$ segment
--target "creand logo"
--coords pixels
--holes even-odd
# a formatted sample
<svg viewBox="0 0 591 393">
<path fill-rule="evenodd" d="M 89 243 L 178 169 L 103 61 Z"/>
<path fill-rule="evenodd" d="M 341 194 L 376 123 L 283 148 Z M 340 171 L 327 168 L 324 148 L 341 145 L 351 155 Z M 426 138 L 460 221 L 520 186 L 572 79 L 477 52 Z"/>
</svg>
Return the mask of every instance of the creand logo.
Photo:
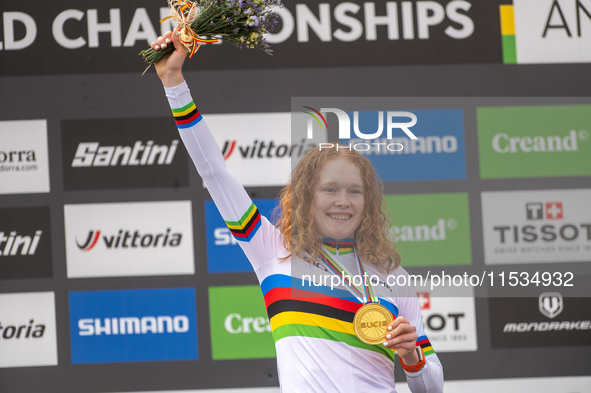
<svg viewBox="0 0 591 393">
<path fill-rule="evenodd" d="M 501 154 L 512 153 L 542 153 L 565 152 L 571 152 L 578 151 L 578 141 L 585 142 L 588 138 L 588 132 L 585 130 L 576 131 L 571 129 L 567 134 L 550 136 L 521 136 L 510 136 L 505 133 L 497 133 L 492 139 L 492 146 L 494 151 Z"/>
<path fill-rule="evenodd" d="M 393 130 L 399 129 L 405 133 L 409 139 L 415 140 L 419 138 L 409 129 L 417 123 L 417 119 L 416 115 L 410 112 L 402 111 L 386 111 L 386 116 L 383 111 L 377 111 L 378 127 L 377 131 L 370 133 L 361 132 L 359 124 L 359 111 L 353 111 L 353 131 L 357 138 L 365 140 L 374 140 L 382 136 L 384 129 L 384 118 L 386 118 L 386 131 L 387 139 L 393 139 Z M 304 112 L 310 116 L 307 121 L 307 139 L 313 139 L 314 120 L 319 125 L 321 129 L 328 131 L 328 123 L 325 117 L 322 113 L 332 113 L 336 115 L 339 123 L 339 140 L 351 139 L 351 120 L 348 113 L 338 108 L 322 108 L 319 110 L 306 106 Z M 404 145 L 398 142 L 390 143 L 364 143 L 349 144 L 348 150 L 367 151 L 376 146 L 378 150 L 383 144 L 383 150 L 396 151 L 400 151 L 404 149 Z M 331 148 L 335 146 L 333 143 L 319 143 L 319 150 L 326 148 Z M 393 119 L 406 118 L 411 121 L 401 122 Z"/>
<path fill-rule="evenodd" d="M 104 247 L 109 250 L 113 249 L 171 247 L 177 247 L 181 244 L 182 238 L 182 233 L 171 233 L 171 228 L 167 228 L 163 233 L 142 233 L 138 230 L 128 230 L 120 229 L 117 234 L 103 235 L 100 229 L 94 230 L 90 230 L 82 243 L 76 238 L 76 244 L 79 249 L 84 252 L 90 252 L 101 240 Z"/>
</svg>

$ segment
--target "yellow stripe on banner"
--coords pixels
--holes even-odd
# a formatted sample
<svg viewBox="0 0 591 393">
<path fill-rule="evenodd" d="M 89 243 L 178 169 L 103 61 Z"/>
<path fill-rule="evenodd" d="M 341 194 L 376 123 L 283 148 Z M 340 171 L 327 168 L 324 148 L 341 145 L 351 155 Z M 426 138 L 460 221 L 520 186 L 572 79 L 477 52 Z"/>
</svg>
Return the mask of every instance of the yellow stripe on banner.
<svg viewBox="0 0 591 393">
<path fill-rule="evenodd" d="M 514 5 L 500 5 L 501 32 L 502 35 L 515 35 L 514 9 Z"/>
<path fill-rule="evenodd" d="M 335 331 L 353 335 L 355 334 L 353 324 L 335 319 L 314 314 L 299 312 L 283 312 L 272 317 L 270 323 L 273 330 L 285 325 L 297 324 L 302 325 L 317 326 Z"/>
<path fill-rule="evenodd" d="M 194 103 L 190 108 L 182 112 L 175 112 L 174 115 L 176 117 L 180 117 L 188 114 L 192 111 L 196 109 L 196 105 Z"/>
<path fill-rule="evenodd" d="M 256 208 L 253 208 L 251 212 L 245 220 L 243 220 L 241 225 L 231 225 L 227 224 L 228 228 L 231 229 L 241 230 L 249 223 L 251 219 L 255 214 L 257 210 Z"/>
</svg>

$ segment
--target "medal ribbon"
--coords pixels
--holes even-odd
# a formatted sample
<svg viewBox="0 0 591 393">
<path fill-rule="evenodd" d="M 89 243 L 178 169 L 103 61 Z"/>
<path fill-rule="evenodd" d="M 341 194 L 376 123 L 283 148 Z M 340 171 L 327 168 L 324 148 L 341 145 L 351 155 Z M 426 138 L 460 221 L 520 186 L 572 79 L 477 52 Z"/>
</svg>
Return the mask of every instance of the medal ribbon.
<svg viewBox="0 0 591 393">
<path fill-rule="evenodd" d="M 335 274 L 343 280 L 343 283 L 352 294 L 363 304 L 370 303 L 379 303 L 378 299 L 375 295 L 369 279 L 357 255 L 356 251 L 354 251 L 361 275 L 363 283 L 363 291 L 353 283 L 353 275 L 348 272 L 345 268 L 340 266 L 324 249 L 321 258 L 324 263 L 334 275 Z M 349 280 L 345 277 L 347 276 L 351 279 Z"/>
</svg>

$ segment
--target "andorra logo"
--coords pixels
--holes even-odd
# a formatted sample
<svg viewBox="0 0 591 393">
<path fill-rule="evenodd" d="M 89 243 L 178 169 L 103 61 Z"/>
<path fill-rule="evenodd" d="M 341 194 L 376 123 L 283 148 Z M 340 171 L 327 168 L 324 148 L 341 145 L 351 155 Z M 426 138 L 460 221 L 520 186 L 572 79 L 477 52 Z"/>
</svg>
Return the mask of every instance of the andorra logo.
<svg viewBox="0 0 591 393">
<path fill-rule="evenodd" d="M 555 317 L 561 313 L 563 309 L 563 299 L 561 294 L 556 292 L 551 292 L 547 293 L 542 293 L 539 298 L 539 309 L 542 314 L 551 319 Z"/>
</svg>

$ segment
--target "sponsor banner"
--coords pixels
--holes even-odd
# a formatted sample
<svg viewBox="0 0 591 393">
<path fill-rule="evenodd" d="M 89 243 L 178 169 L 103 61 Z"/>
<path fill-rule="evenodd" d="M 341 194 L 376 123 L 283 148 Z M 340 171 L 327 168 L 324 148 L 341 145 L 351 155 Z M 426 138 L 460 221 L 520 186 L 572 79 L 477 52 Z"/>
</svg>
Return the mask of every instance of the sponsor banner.
<svg viewBox="0 0 591 393">
<path fill-rule="evenodd" d="M 57 350 L 55 312 L 55 297 L 53 292 L 38 292 L 36 293 L 22 293 L 0 294 L 0 368 L 15 367 L 48 366 L 58 365 Z"/>
<path fill-rule="evenodd" d="M 573 377 L 555 377 L 533 378 L 502 378 L 497 379 L 461 380 L 445 381 L 445 393 L 470 393 L 477 392 L 481 393 L 518 392 L 534 391 L 538 393 L 572 392 L 583 393 L 591 393 L 591 377 L 583 376 L 577 376 Z M 195 390 L 176 390 L 141 392 L 133 392 L 136 393 L 280 393 L 280 387 L 262 387 L 257 388 L 217 389 Z M 411 393 L 406 382 L 396 382 L 396 388 L 399 393 Z"/>
<path fill-rule="evenodd" d="M 489 309 L 491 329 L 491 348 L 542 347 L 591 345 L 591 299 L 564 297 L 558 292 L 545 292 L 540 294 L 538 298 L 489 298 Z"/>
<path fill-rule="evenodd" d="M 47 120 L 20 120 L 18 121 L 0 121 L 0 194 L 45 193 L 50 192 L 47 134 Z"/>
<path fill-rule="evenodd" d="M 53 277 L 51 236 L 50 227 L 50 207 L 32 207 L 30 208 L 8 208 L 0 209 L 0 278 L 5 279 L 38 278 Z"/>
<path fill-rule="evenodd" d="M 205 201 L 206 234 L 207 246 L 208 268 L 209 273 L 232 272 L 251 272 L 252 268 L 250 263 L 236 240 L 231 233 L 213 201 Z M 271 220 L 271 214 L 279 201 L 272 199 L 256 199 L 252 201 L 257 207 L 261 215 L 266 217 Z"/>
<path fill-rule="evenodd" d="M 84 190 L 126 188 L 188 187 L 188 168 L 187 155 L 177 130 L 170 118 L 158 118 L 142 119 L 131 119 L 65 120 L 61 122 L 62 134 L 62 152 L 64 183 L 64 190 Z"/>
<path fill-rule="evenodd" d="M 271 358 L 276 357 L 275 346 L 271 331 L 271 326 L 268 319 L 264 302 L 260 286 L 243 286 L 209 287 L 209 300 L 211 335 L 212 355 L 212 360 Z"/>
<path fill-rule="evenodd" d="M 591 0 L 513 0 L 513 5 L 501 5 L 501 29 L 504 59 L 505 63 L 531 64 L 550 63 L 586 63 L 591 62 L 591 52 L 584 49 L 591 47 Z"/>
<path fill-rule="evenodd" d="M 406 267 L 423 266 L 471 265 L 472 261 L 471 254 L 469 209 L 468 204 L 468 193 L 441 193 L 434 194 L 384 195 L 387 206 L 391 213 L 391 232 L 396 242 L 397 250 L 402 257 L 402 266 Z"/>
<path fill-rule="evenodd" d="M 416 286 L 417 295 L 420 303 L 423 325 L 426 334 L 436 352 L 464 352 L 477 350 L 477 335 L 473 286 L 446 288 L 436 287 L 432 290 L 429 283 L 423 286 Z"/>
<path fill-rule="evenodd" d="M 477 107 L 477 119 L 480 161 L 480 174 L 483 179 L 498 178 L 581 176 L 591 175 L 591 142 L 589 142 L 589 131 L 591 131 L 591 105 L 564 105 L 556 106 Z"/>
<path fill-rule="evenodd" d="M 278 68 L 376 66 L 430 64 L 502 63 L 500 28 L 498 17 L 498 2 L 484 2 L 472 0 L 448 0 L 409 2 L 391 2 L 330 0 L 322 3 L 307 0 L 287 3 L 284 8 L 277 9 L 280 19 L 276 29 L 266 38 L 274 51 L 274 56 L 268 56 L 258 50 L 238 50 L 230 44 L 210 45 L 203 48 L 207 53 L 199 63 L 187 62 L 189 68 L 205 70 L 256 68 Z M 0 66 L 0 74 L 8 76 L 16 75 L 141 72 L 144 67 L 138 52 L 148 47 L 161 33 L 174 27 L 172 21 L 158 22 L 170 14 L 160 1 L 150 0 L 137 4 L 108 0 L 83 6 L 72 0 L 65 0 L 42 9 L 31 3 L 19 3 L 17 7 L 2 13 L 4 35 L 0 47 L 5 59 Z M 39 61 L 39 59 L 59 59 L 59 61 Z M 388 57 L 387 53 L 397 53 Z"/>
<path fill-rule="evenodd" d="M 208 115 L 204 116 L 223 154 L 227 165 L 244 186 L 282 186 L 287 183 L 291 168 L 292 162 L 297 163 L 308 149 L 315 147 L 320 142 L 326 142 L 326 132 L 320 133 L 312 140 L 307 139 L 303 129 L 301 138 L 295 134 L 296 130 L 292 134 L 290 113 L 259 113 L 257 114 L 238 114 Z"/>
<path fill-rule="evenodd" d="M 194 288 L 167 288 L 163 289 L 147 289 L 69 292 L 71 349 L 73 364 L 153 361 L 186 360 L 198 359 L 198 354 Z"/>
<path fill-rule="evenodd" d="M 67 271 L 68 278 L 166 275 L 187 274 L 194 274 L 194 258 L 191 201 L 170 201 L 166 202 L 146 202 L 64 205 Z"/>
<path fill-rule="evenodd" d="M 484 239 L 484 257 L 487 264 L 591 261 L 591 211 L 588 204 L 591 199 L 591 189 L 559 190 L 482 192 L 483 233 Z"/>
<path fill-rule="evenodd" d="M 464 139 L 463 109 L 422 109 L 410 111 L 416 116 L 416 124 L 412 126 L 412 132 L 416 139 L 411 139 L 398 130 L 397 134 L 389 132 L 370 140 L 355 138 L 340 141 L 347 145 L 351 144 L 363 155 L 370 159 L 382 181 L 446 180 L 466 178 L 466 169 Z M 388 127 L 390 122 L 402 121 L 400 117 L 387 115 L 395 112 L 381 111 L 362 112 L 348 113 L 354 130 L 359 130 L 365 134 L 370 134 Z M 385 138 L 391 134 L 391 138 Z"/>
</svg>

